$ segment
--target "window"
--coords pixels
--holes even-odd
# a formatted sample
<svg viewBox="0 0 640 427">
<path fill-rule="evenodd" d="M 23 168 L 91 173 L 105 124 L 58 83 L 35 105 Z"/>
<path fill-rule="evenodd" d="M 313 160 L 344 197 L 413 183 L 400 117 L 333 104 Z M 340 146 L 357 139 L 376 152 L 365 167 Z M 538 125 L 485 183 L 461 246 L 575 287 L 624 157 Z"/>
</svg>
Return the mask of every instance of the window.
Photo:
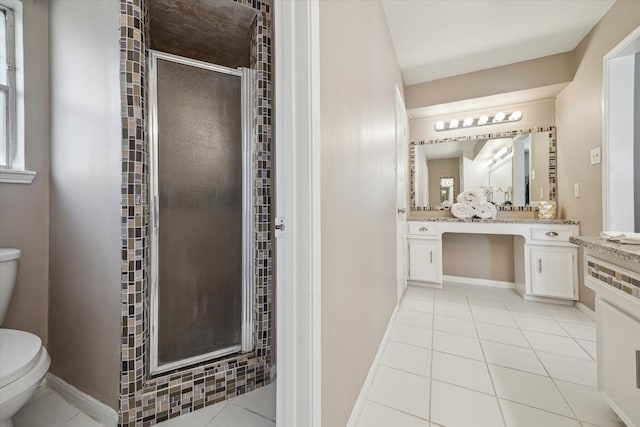
<svg viewBox="0 0 640 427">
<path fill-rule="evenodd" d="M 14 122 L 15 124 L 15 68 L 14 41 L 13 32 L 14 26 L 14 15 L 12 10 L 0 5 L 0 114 L 1 112 L 0 122 L 0 167 L 5 168 L 11 168 L 11 154 L 15 139 Z"/>
<path fill-rule="evenodd" d="M 35 172 L 25 170 L 24 93 L 23 63 L 22 10 L 23 6 L 21 0 L 0 0 L 0 183 L 31 183 L 35 176 Z"/>
</svg>

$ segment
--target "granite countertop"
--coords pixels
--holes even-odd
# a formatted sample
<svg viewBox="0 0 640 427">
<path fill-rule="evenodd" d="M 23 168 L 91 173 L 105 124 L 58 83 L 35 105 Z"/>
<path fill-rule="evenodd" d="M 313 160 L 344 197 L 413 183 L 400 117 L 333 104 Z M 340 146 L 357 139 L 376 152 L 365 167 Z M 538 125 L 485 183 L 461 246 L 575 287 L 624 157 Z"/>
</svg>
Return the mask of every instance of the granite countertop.
<svg viewBox="0 0 640 427">
<path fill-rule="evenodd" d="M 570 237 L 570 242 L 579 245 L 597 252 L 631 262 L 640 262 L 640 245 L 635 245 L 615 243 L 599 237 L 578 236 L 576 237 Z"/>
<path fill-rule="evenodd" d="M 549 219 L 527 218 L 507 218 L 485 219 L 474 218 L 470 219 L 463 219 L 452 217 L 430 217 L 432 218 L 424 217 L 426 218 L 407 219 L 407 221 L 416 221 L 439 222 L 454 222 L 477 223 L 520 223 L 543 224 L 554 224 L 575 225 L 579 225 L 581 221 L 566 219 Z"/>
</svg>

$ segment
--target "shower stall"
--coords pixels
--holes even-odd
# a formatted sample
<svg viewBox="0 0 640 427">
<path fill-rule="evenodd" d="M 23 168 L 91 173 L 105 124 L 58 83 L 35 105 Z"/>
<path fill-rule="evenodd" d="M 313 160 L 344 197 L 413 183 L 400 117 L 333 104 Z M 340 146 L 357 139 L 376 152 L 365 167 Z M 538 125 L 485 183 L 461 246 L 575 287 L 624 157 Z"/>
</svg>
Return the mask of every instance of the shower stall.
<svg viewBox="0 0 640 427">
<path fill-rule="evenodd" d="M 246 68 L 236 69 L 151 50 L 149 57 L 150 183 L 150 249 L 151 323 L 150 374 L 156 374 L 233 354 L 251 352 L 254 345 L 254 322 L 253 313 L 254 291 L 252 204 L 252 182 L 253 71 Z"/>
</svg>

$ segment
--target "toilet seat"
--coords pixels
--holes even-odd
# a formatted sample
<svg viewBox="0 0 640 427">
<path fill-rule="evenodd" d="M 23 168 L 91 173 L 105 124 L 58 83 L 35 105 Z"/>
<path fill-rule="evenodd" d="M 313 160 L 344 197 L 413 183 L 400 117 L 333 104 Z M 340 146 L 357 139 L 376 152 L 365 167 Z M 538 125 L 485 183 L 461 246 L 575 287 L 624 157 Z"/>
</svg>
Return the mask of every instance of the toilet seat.
<svg viewBox="0 0 640 427">
<path fill-rule="evenodd" d="M 34 368 L 38 364 L 43 348 L 41 339 L 35 335 L 27 332 L 9 329 L 0 329 L 0 389 L 19 379 Z"/>
</svg>

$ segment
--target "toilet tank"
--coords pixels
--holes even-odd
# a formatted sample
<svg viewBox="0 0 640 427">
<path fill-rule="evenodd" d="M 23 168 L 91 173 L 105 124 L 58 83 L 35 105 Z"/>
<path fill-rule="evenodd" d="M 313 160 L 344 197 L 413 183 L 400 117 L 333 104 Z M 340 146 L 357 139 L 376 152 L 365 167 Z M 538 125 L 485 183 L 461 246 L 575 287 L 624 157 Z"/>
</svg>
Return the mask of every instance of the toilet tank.
<svg viewBox="0 0 640 427">
<path fill-rule="evenodd" d="M 0 248 L 0 326 L 3 322 L 11 299 L 15 284 L 18 266 L 18 261 L 21 255 L 21 251 L 19 249 L 9 248 Z"/>
</svg>

